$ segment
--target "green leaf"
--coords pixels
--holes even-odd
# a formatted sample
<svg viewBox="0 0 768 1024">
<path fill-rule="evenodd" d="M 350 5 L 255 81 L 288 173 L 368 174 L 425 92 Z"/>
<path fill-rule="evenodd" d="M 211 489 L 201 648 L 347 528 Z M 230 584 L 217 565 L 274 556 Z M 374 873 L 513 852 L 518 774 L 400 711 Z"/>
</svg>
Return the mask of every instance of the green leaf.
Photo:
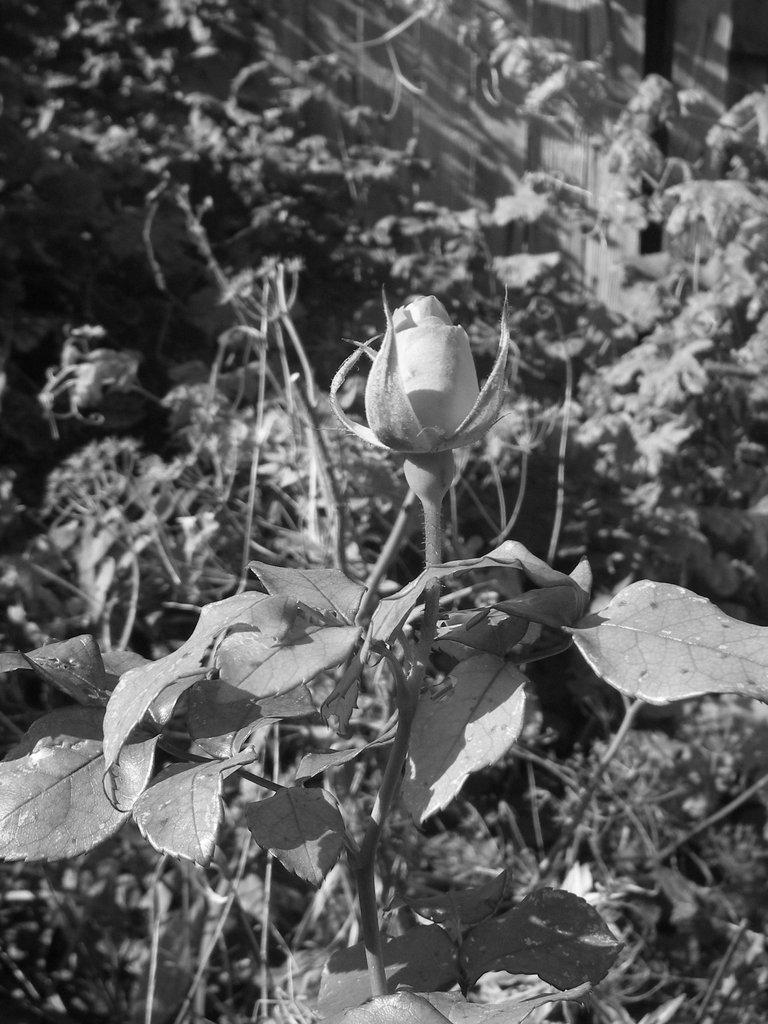
<svg viewBox="0 0 768 1024">
<path fill-rule="evenodd" d="M 450 617 L 448 625 L 439 627 L 434 647 L 460 660 L 464 660 L 482 653 L 488 653 L 503 658 L 524 638 L 528 628 L 528 623 L 524 618 L 508 616 L 490 607 L 487 612 L 481 613 L 475 611 L 458 613 Z"/>
<path fill-rule="evenodd" d="M 624 694 L 657 704 L 713 693 L 736 693 L 768 702 L 768 628 L 749 624 L 729 617 L 707 600 L 681 587 L 641 580 L 624 589 L 598 614 L 590 615 L 570 631 L 577 646 L 594 671 Z"/>
<path fill-rule="evenodd" d="M 566 993 L 548 993 L 534 997 L 521 997 L 488 1004 L 470 1002 L 458 992 L 432 992 L 414 993 L 407 990 L 370 1000 L 362 1005 L 345 1010 L 329 1019 L 324 1019 L 324 1024 L 428 1024 L 438 1024 L 446 1020 L 453 1024 L 522 1024 L 536 1008 L 554 1002 L 571 999 L 584 999 L 590 990 L 588 985 Z M 429 1011 L 437 1011 L 437 1016 L 432 1016 Z"/>
<path fill-rule="evenodd" d="M 454 890 L 432 897 L 412 898 L 404 897 L 403 902 L 421 916 L 437 923 L 453 923 L 462 928 L 472 926 L 489 917 L 495 912 L 504 894 L 507 882 L 507 873 L 506 869 L 485 884 L 460 890 Z"/>
<path fill-rule="evenodd" d="M 0 673 L 5 673 L 22 670 L 29 671 L 33 671 L 33 667 L 27 660 L 24 655 L 19 652 L 0 652 Z"/>
<path fill-rule="evenodd" d="M 527 678 L 512 664 L 491 654 L 482 654 L 460 662 L 446 680 L 454 685 L 451 692 L 435 700 L 426 692 L 420 698 L 414 719 L 403 791 L 404 803 L 416 821 L 420 823 L 444 807 L 455 797 L 470 774 L 495 762 L 517 738 L 522 728 L 525 702 L 524 684 Z"/>
<path fill-rule="evenodd" d="M 389 745 L 393 741 L 394 730 L 385 730 L 382 734 L 372 741 L 366 744 L 340 749 L 321 752 L 311 752 L 303 756 L 296 771 L 295 778 L 297 782 L 312 778 L 332 767 L 337 767 L 355 759 L 363 753 L 368 750 Z"/>
<path fill-rule="evenodd" d="M 92 635 L 86 634 L 68 640 L 49 644 L 23 655 L 25 659 L 39 676 L 80 704 L 91 706 L 105 706 L 117 681 L 116 676 L 107 676 L 98 644 Z"/>
<path fill-rule="evenodd" d="M 237 753 L 244 743 L 252 743 L 252 734 L 265 728 L 267 724 L 288 718 L 307 717 L 319 715 L 306 685 L 300 685 L 285 693 L 267 697 L 254 697 L 219 679 L 206 679 L 193 684 L 188 697 L 187 719 L 190 736 L 207 753 L 214 757 L 229 757 Z"/>
<path fill-rule="evenodd" d="M 530 583 L 539 588 L 566 587 L 573 595 L 572 611 L 566 621 L 570 623 L 577 621 L 586 609 L 589 595 L 583 584 L 583 573 L 582 569 L 570 576 L 553 569 L 517 542 L 507 541 L 491 552 L 478 558 L 458 560 L 430 567 L 395 594 L 382 600 L 372 617 L 371 628 L 374 637 L 389 642 L 401 629 L 411 611 L 419 601 L 428 581 L 433 578 L 443 579 L 478 570 L 496 570 L 500 578 L 507 571 L 523 572 Z"/>
<path fill-rule="evenodd" d="M 289 628 L 292 620 L 284 602 L 261 593 L 248 592 L 204 606 L 192 636 L 174 652 L 161 659 L 130 669 L 122 676 L 108 704 L 104 722 L 104 753 L 108 767 L 112 765 L 133 729 L 139 724 L 154 702 L 163 694 L 165 705 L 162 718 L 168 719 L 177 698 L 203 675 L 202 660 L 214 640 L 225 630 L 241 624 L 254 626 L 260 623 L 267 629 L 277 631 Z"/>
<path fill-rule="evenodd" d="M 562 990 L 586 983 L 597 984 L 607 973 L 622 947 L 600 916 L 586 901 L 564 890 L 540 889 L 529 896 L 518 906 L 498 917 L 480 924 L 469 933 L 460 949 L 460 963 L 467 985 L 471 986 L 487 971 L 505 970 L 513 974 L 536 974 L 544 981 Z"/>
<path fill-rule="evenodd" d="M 260 634 L 254 631 L 237 631 L 224 638 L 217 652 L 217 663 L 222 679 L 245 693 L 260 697 L 283 694 L 312 679 L 321 672 L 339 664 L 351 653 L 360 636 L 360 628 L 355 626 L 311 626 L 301 627 L 297 626 L 290 635 L 270 644 L 263 642 Z"/>
<path fill-rule="evenodd" d="M 556 586 L 528 591 L 514 598 L 493 605 L 494 608 L 512 616 L 523 618 L 527 622 L 534 622 L 556 628 L 574 624 L 585 612 L 584 592 L 571 584 L 567 586 Z"/>
<path fill-rule="evenodd" d="M 448 934 L 437 925 L 414 927 L 399 937 L 384 939 L 383 956 L 388 986 L 392 993 L 399 986 L 420 990 L 432 991 L 451 987 L 457 979 L 456 949 Z M 318 999 L 318 1012 L 324 1017 L 339 1013 L 348 1008 L 358 1006 L 370 998 L 371 992 L 363 942 L 338 951 L 331 956 L 323 970 Z"/>
<path fill-rule="evenodd" d="M 502 227 L 514 221 L 522 221 L 528 223 L 532 223 L 549 211 L 551 200 L 547 193 L 536 192 L 530 183 L 523 181 L 518 185 L 515 193 L 497 197 L 492 211 L 489 216 L 489 220 L 494 224 Z"/>
<path fill-rule="evenodd" d="M 534 254 L 523 253 L 507 256 L 501 256 L 493 257 L 492 263 L 493 269 L 500 282 L 508 288 L 517 289 L 524 289 L 532 285 L 546 275 L 551 274 L 562 266 L 563 261 L 562 254 L 558 252 Z"/>
<path fill-rule="evenodd" d="M 246 808 L 246 822 L 256 843 L 264 849 L 271 851 L 286 868 L 312 884 L 319 885 L 338 859 L 344 844 L 345 834 L 344 823 L 334 798 L 322 789 L 286 788 L 268 799 L 248 804 Z"/>
<path fill-rule="evenodd" d="M 337 569 L 285 569 L 254 561 L 249 564 L 249 568 L 259 579 L 270 595 L 283 597 L 339 623 L 352 625 L 365 592 L 365 587 L 349 578 Z"/>
<path fill-rule="evenodd" d="M 248 751 L 242 755 L 222 761 L 216 760 L 206 764 L 192 763 L 175 764 L 166 768 L 140 796 L 133 809 L 133 817 L 144 838 L 159 852 L 186 859 L 205 866 L 211 862 L 223 816 L 222 791 L 223 775 L 254 760 L 254 752 Z"/>
<path fill-rule="evenodd" d="M 422 995 L 453 1024 L 520 1024 L 529 1018 L 535 1008 L 555 1002 L 575 999 L 580 1000 L 587 996 L 591 986 L 587 985 L 562 993 L 548 992 L 542 995 L 531 997 L 522 996 L 496 1003 L 485 1004 L 468 1002 L 459 992 L 430 992 Z"/>
<path fill-rule="evenodd" d="M 445 1024 L 449 1019 L 436 1009 L 426 997 L 410 991 L 402 991 L 394 994 L 375 998 L 363 1005 L 350 1008 L 335 1016 L 325 1024 Z"/>
<path fill-rule="evenodd" d="M 151 774 L 153 742 L 142 742 L 125 746 L 116 767 L 114 778 L 122 809 L 116 807 L 102 785 L 106 769 L 102 749 L 102 729 L 103 709 L 72 707 L 54 711 L 38 720 L 0 766 L 0 857 L 42 860 L 71 857 L 87 851 L 119 830 L 127 819 L 130 805 L 137 799 Z"/>
</svg>

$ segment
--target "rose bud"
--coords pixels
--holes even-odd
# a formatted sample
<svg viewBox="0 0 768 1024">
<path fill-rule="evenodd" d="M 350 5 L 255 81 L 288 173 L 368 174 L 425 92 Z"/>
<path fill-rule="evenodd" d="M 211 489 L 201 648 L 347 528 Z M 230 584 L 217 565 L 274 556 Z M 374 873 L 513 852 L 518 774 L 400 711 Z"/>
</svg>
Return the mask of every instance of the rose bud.
<svg viewBox="0 0 768 1024">
<path fill-rule="evenodd" d="M 445 451 L 468 445 L 484 435 L 498 417 L 503 397 L 510 345 L 505 302 L 499 349 L 491 374 L 480 390 L 467 334 L 462 327 L 454 326 L 444 306 L 433 296 L 418 298 L 391 314 L 385 303 L 387 328 L 380 350 L 374 356 L 368 344 L 362 346 L 343 363 L 331 383 L 330 398 L 334 412 L 344 425 L 371 445 L 406 454 L 420 454 Z M 373 361 L 365 392 L 366 425 L 353 422 L 338 405 L 337 392 L 364 351 Z"/>
</svg>

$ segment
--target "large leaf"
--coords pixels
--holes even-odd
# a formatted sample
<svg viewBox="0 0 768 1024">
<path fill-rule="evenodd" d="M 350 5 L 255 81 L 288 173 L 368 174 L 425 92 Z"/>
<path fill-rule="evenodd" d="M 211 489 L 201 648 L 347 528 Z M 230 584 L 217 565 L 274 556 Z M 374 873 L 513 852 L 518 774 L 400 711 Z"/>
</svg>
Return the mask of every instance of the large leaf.
<svg viewBox="0 0 768 1024">
<path fill-rule="evenodd" d="M 345 834 L 344 823 L 334 798 L 323 790 L 297 787 L 282 790 L 273 797 L 246 805 L 246 822 L 256 843 L 264 849 L 271 851 L 286 868 L 312 884 L 319 885 L 338 859 L 344 844 Z"/>
<path fill-rule="evenodd" d="M 306 608 L 314 610 L 324 618 L 346 624 L 352 624 L 366 589 L 362 585 L 351 580 L 337 569 L 316 569 L 282 568 L 255 561 L 249 564 L 249 569 L 256 574 L 269 594 L 289 599 Z"/>
<path fill-rule="evenodd" d="M 0 766 L 0 856 L 9 859 L 15 858 L 41 860 L 71 857 L 87 851 L 116 832 L 127 819 L 130 807 L 146 785 L 151 772 L 154 741 L 145 741 L 125 746 L 115 769 L 114 784 L 119 797 L 120 808 L 107 796 L 103 783 L 106 767 L 102 749 L 102 708 L 71 707 L 54 711 L 38 720 Z"/>
<path fill-rule="evenodd" d="M 586 983 L 597 984 L 605 975 L 615 960 L 621 947 L 598 913 L 583 899 L 563 890 L 541 889 L 531 894 L 517 907 L 472 929 L 460 948 L 460 963 L 467 985 L 472 986 L 485 972 L 503 970 L 516 974 L 536 974 L 543 980 L 562 990 Z"/>
<path fill-rule="evenodd" d="M 117 681 L 117 677 L 108 675 L 105 669 L 100 650 L 93 636 L 84 634 L 65 641 L 48 644 L 22 656 L 41 677 L 80 704 L 92 706 L 105 706 Z"/>
<path fill-rule="evenodd" d="M 214 640 L 224 631 L 238 625 L 255 626 L 261 624 L 268 636 L 278 636 L 290 627 L 292 618 L 285 602 L 261 593 L 248 592 L 204 606 L 191 637 L 174 652 L 158 660 L 130 669 L 122 676 L 108 704 L 104 722 L 104 753 L 108 767 L 114 762 L 131 732 L 161 695 L 165 697 L 165 715 L 169 715 L 176 699 L 203 674 L 201 663 Z"/>
<path fill-rule="evenodd" d="M 223 775 L 253 760 L 253 752 L 246 752 L 241 755 L 224 761 L 217 760 L 204 764 L 181 763 L 166 768 L 136 802 L 133 811 L 133 817 L 142 834 L 156 850 L 203 865 L 209 864 L 214 852 L 216 840 L 223 816 L 222 791 Z"/>
<path fill-rule="evenodd" d="M 416 821 L 421 822 L 448 804 L 458 792 L 470 774 L 495 762 L 518 737 L 523 725 L 525 697 L 523 685 L 527 679 L 514 665 L 491 654 L 482 654 L 460 662 L 447 679 L 454 686 L 447 695 L 434 699 L 427 693 L 421 695 L 414 719 L 403 794 L 405 804 Z"/>
<path fill-rule="evenodd" d="M 399 986 L 429 991 L 447 988 L 455 983 L 457 976 L 456 949 L 448 934 L 437 925 L 414 927 L 400 936 L 383 940 L 383 956 L 388 986 L 392 993 Z M 371 992 L 364 947 L 362 943 L 334 952 L 323 969 L 318 1000 L 318 1011 L 322 1017 L 331 1016 L 351 1007 L 358 1006 L 370 998 Z"/>
<path fill-rule="evenodd" d="M 297 625 L 289 634 L 271 644 L 263 643 L 260 634 L 253 631 L 237 631 L 227 636 L 222 642 L 217 653 L 217 663 L 222 679 L 227 683 L 253 696 L 264 697 L 286 693 L 302 683 L 308 682 L 321 672 L 339 664 L 351 653 L 360 636 L 360 629 L 355 626 Z"/>
<path fill-rule="evenodd" d="M 491 552 L 478 558 L 458 560 L 427 568 L 418 577 L 395 594 L 382 600 L 372 617 L 371 624 L 372 634 L 378 639 L 390 641 L 402 627 L 408 616 L 419 600 L 429 580 L 435 578 L 443 579 L 478 570 L 496 570 L 498 575 L 511 571 L 523 572 L 530 583 L 538 588 L 565 587 L 573 596 L 568 605 L 569 611 L 562 624 L 576 622 L 587 607 L 588 591 L 585 585 L 588 577 L 582 566 L 570 576 L 553 569 L 517 542 L 507 541 Z M 517 614 L 525 616 L 523 605 L 519 604 Z M 564 600 L 561 593 L 560 602 Z"/>
<path fill-rule="evenodd" d="M 360 1006 L 350 1008 L 324 1021 L 324 1024 L 440 1024 L 445 1021 L 455 1024 L 522 1024 L 537 1007 L 561 1000 L 582 999 L 588 994 L 589 986 L 564 993 L 548 993 L 533 997 L 520 997 L 490 1004 L 470 1002 L 458 992 L 432 992 L 416 993 L 406 990 L 371 1000 Z"/>
<path fill-rule="evenodd" d="M 599 613 L 587 617 L 570 630 L 577 646 L 592 668 L 608 682 L 626 695 L 657 704 L 713 693 L 731 692 L 768 701 L 768 628 L 749 624 L 729 617 L 707 600 L 681 587 L 641 580 L 624 589 Z"/>
</svg>

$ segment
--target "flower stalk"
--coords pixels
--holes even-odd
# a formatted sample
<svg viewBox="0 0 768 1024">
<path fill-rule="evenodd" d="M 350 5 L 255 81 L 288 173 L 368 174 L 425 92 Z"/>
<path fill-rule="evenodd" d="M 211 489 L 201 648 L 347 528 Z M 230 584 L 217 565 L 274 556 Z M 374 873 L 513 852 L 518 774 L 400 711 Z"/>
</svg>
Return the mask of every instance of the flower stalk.
<svg viewBox="0 0 768 1024">
<path fill-rule="evenodd" d="M 431 647 L 436 634 L 439 611 L 440 579 L 435 577 L 427 581 L 421 630 L 407 677 L 398 661 L 390 657 L 389 661 L 396 679 L 398 722 L 394 740 L 355 866 L 362 931 L 372 996 L 388 995 L 382 938 L 379 926 L 375 884 L 375 868 L 378 846 L 386 820 L 398 794 L 408 753 L 413 720 L 428 666 Z M 427 567 L 438 565 L 442 559 L 442 539 L 441 506 L 453 473 L 453 456 L 448 452 L 426 456 L 417 464 L 417 481 L 423 494 L 417 491 L 423 509 L 425 533 L 425 563 Z M 450 458 L 450 476 L 445 486 L 447 460 L 446 455 Z M 432 482 L 428 480 L 430 459 L 432 463 Z"/>
<path fill-rule="evenodd" d="M 505 303 L 498 354 L 487 381 L 480 389 L 466 331 L 453 324 L 444 306 L 433 296 L 419 298 L 391 313 L 385 302 L 387 327 L 380 349 L 374 353 L 369 342 L 359 347 L 342 365 L 330 385 L 330 404 L 341 423 L 370 445 L 406 456 L 403 467 L 408 485 L 421 502 L 424 519 L 424 552 L 426 569 L 440 565 L 442 558 L 441 507 L 455 477 L 454 450 L 481 438 L 498 418 L 503 400 L 511 345 Z M 376 894 L 376 855 L 383 828 L 399 791 L 408 753 L 414 717 L 427 670 L 439 614 L 440 579 L 434 575 L 426 584 L 420 635 L 412 654 L 407 674 L 390 653 L 385 654 L 395 675 L 398 724 L 381 783 L 359 851 L 353 859 L 368 972 L 374 998 L 388 993 Z M 341 408 L 337 393 L 363 354 L 373 361 L 364 394 L 367 424 L 356 423 Z"/>
</svg>

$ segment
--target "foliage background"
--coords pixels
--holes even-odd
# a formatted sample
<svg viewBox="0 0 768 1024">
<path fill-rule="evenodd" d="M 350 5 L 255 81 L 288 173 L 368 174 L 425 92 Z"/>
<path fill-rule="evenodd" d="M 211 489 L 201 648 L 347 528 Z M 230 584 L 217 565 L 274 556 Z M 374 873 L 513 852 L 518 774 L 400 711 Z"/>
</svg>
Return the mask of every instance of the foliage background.
<svg viewBox="0 0 768 1024">
<path fill-rule="evenodd" d="M 462 557 L 483 550 L 507 528 L 537 554 L 568 570 L 586 552 L 596 574 L 596 604 L 634 577 L 664 580 L 697 590 L 737 617 L 768 625 L 768 331 L 765 95 L 752 92 L 703 128 L 706 158 L 667 158 L 662 133 L 687 123 L 694 100 L 652 78 L 630 88 L 556 40 L 523 35 L 480 4 L 478 33 L 500 79 L 524 98 L 524 113 L 566 134 L 589 130 L 612 170 L 611 196 L 586 197 L 534 168 L 504 193 L 453 210 L 425 197 L 439 172 L 412 145 L 385 147 L 383 111 L 343 100 L 343 70 L 332 55 L 292 67 L 281 58 L 267 3 L 217 1 L 5 3 L 0 60 L 0 334 L 2 338 L 0 523 L 3 648 L 22 650 L 92 630 L 103 644 L 158 657 L 187 637 L 200 605 L 236 590 L 251 556 L 283 564 L 335 564 L 365 580 L 406 497 L 399 471 L 341 435 L 327 417 L 324 390 L 349 345 L 381 330 L 380 288 L 394 305 L 419 292 L 436 292 L 469 330 L 480 361 L 490 361 L 504 287 L 509 289 L 521 374 L 506 417 L 467 461 L 452 500 L 448 552 Z M 595 1020 L 639 1020 L 686 994 L 691 1021 L 764 1019 L 764 791 L 697 831 L 765 774 L 764 718 L 752 707 L 724 701 L 649 715 L 625 741 L 589 805 L 590 838 L 573 848 L 570 864 L 594 899 L 613 906 L 633 948 L 632 966 L 604 992 Z M 217 869 L 244 875 L 235 913 L 224 918 L 213 881 L 157 860 L 129 835 L 73 865 L 3 867 L 4 999 L 36 1020 L 142 1020 L 150 968 L 166 971 L 167 1012 L 247 1021 L 269 994 L 273 1013 L 298 1014 L 328 942 L 355 929 L 340 873 L 313 902 L 287 878 L 270 879 L 274 924 L 264 915 L 266 868 L 233 834 Z M 552 843 L 623 710 L 566 655 L 533 681 L 541 713 L 524 752 L 473 782 L 466 802 L 415 850 L 400 833 L 391 854 L 425 871 L 459 877 L 486 846 L 490 865 L 502 849 L 524 875 Z M 657 229 L 665 247 L 625 259 L 617 302 L 606 308 L 561 252 L 532 243 L 548 220 L 589 232 Z M 4 748 L 55 698 L 41 686 L 8 676 L 2 687 L 0 727 Z M 395 587 L 418 567 L 418 526 L 414 516 L 384 585 Z M 275 770 L 294 759 L 307 737 L 284 737 Z M 674 853 L 661 876 L 648 868 L 648 844 Z M 352 386 L 344 401 L 359 409 L 360 391 Z M 361 780 L 339 778 L 354 796 Z M 682 857 L 675 844 L 694 831 Z M 208 973 L 193 986 L 198 961 Z"/>
</svg>

